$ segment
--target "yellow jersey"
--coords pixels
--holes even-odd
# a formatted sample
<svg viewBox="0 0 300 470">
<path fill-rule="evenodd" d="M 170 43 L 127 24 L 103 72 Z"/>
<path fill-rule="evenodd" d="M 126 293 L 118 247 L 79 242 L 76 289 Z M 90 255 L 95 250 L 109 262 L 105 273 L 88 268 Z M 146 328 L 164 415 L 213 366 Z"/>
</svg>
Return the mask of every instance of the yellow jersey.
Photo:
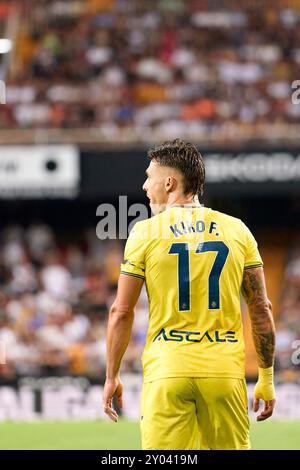
<svg viewBox="0 0 300 470">
<path fill-rule="evenodd" d="M 172 377 L 221 377 L 244 378 L 245 372 L 244 344 L 240 300 L 240 295 L 244 269 L 262 265 L 262 261 L 253 235 L 241 220 L 203 206 L 188 206 L 172 206 L 154 217 L 136 223 L 129 235 L 125 249 L 125 261 L 121 265 L 121 273 L 135 276 L 145 279 L 149 303 L 149 324 L 146 343 L 142 357 L 143 370 L 145 383 L 161 378 Z"/>
</svg>

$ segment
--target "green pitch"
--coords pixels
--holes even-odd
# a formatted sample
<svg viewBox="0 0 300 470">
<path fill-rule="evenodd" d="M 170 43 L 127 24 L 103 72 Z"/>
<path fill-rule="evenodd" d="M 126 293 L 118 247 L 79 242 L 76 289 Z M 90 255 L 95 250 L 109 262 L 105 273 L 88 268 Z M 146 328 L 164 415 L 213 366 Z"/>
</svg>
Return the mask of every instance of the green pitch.
<svg viewBox="0 0 300 470">
<path fill-rule="evenodd" d="M 101 421 L 97 422 L 65 422 L 7 423 L 0 423 L 0 449 L 68 449 L 72 450 L 79 449 L 105 449 L 109 450 L 120 449 L 140 449 L 139 424 L 122 420 L 118 423 L 113 423 Z M 251 428 L 252 449 L 300 449 L 300 421 L 277 421 L 273 420 L 262 423 L 252 423 Z"/>
</svg>

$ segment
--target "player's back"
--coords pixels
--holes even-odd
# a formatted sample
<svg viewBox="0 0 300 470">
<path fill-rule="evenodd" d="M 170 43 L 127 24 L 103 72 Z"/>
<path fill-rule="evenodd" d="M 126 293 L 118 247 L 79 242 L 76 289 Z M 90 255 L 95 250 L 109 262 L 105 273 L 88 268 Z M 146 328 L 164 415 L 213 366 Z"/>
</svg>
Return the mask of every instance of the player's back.
<svg viewBox="0 0 300 470">
<path fill-rule="evenodd" d="M 145 278 L 149 301 L 149 326 L 146 345 L 143 355 L 144 378 L 145 382 L 164 377 L 192 376 L 197 377 L 206 376 L 235 377 L 240 378 L 244 377 L 244 348 L 240 302 L 240 293 L 244 269 L 251 266 L 257 266 L 262 264 L 255 241 L 248 229 L 240 220 L 208 208 L 187 206 L 173 206 L 160 214 L 137 224 L 133 234 L 135 249 L 131 249 L 131 241 L 126 248 L 125 257 L 132 266 L 137 266 Z"/>
</svg>

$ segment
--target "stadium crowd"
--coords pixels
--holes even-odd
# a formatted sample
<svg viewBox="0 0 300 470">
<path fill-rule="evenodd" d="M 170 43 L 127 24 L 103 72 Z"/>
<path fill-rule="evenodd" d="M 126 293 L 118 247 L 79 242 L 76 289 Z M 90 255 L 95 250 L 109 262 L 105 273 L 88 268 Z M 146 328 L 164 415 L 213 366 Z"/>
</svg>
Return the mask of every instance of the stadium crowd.
<svg viewBox="0 0 300 470">
<path fill-rule="evenodd" d="M 240 126 L 242 133 L 252 126 L 256 128 L 261 124 L 300 123 L 300 106 L 294 106 L 292 100 L 292 82 L 300 77 L 300 1 L 279 0 L 275 2 L 266 1 L 263 8 L 257 8 L 257 2 L 228 2 L 226 9 L 221 1 L 175 0 L 156 1 L 140 0 L 70 0 L 64 3 L 58 0 L 28 1 L 19 1 L 21 18 L 13 56 L 13 65 L 7 80 L 7 105 L 0 108 L 0 128 L 18 129 L 39 128 L 57 129 L 88 128 L 100 129 L 104 136 L 115 138 L 124 128 L 129 135 L 144 136 L 153 128 L 170 137 L 188 134 L 200 138 L 213 130 L 220 133 L 224 126 Z M 227 138 L 232 141 L 237 136 L 227 128 Z"/>
<path fill-rule="evenodd" d="M 120 263 L 122 259 L 122 245 L 112 240 L 108 242 L 98 240 L 94 231 L 86 230 L 80 243 L 58 244 L 52 231 L 47 225 L 35 224 L 24 230 L 18 226 L 5 229 L 1 237 L 0 264 L 0 339 L 6 346 L 6 364 L 0 367 L 0 377 L 11 378 L 24 375 L 36 376 L 49 375 L 85 374 L 91 377 L 100 378 L 105 372 L 105 334 L 108 311 L 115 296 Z M 143 347 L 147 321 L 147 313 L 145 293 L 143 292 L 137 310 L 131 344 L 125 358 L 124 371 L 139 371 L 141 354 Z"/>
</svg>

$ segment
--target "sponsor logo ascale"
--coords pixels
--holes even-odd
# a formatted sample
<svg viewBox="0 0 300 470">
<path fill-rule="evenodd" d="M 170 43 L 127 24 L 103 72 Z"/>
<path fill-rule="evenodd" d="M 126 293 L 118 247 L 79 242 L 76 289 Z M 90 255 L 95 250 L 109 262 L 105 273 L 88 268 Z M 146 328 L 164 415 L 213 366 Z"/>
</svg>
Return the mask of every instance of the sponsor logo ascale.
<svg viewBox="0 0 300 470">
<path fill-rule="evenodd" d="M 232 343 L 239 342 L 235 337 L 236 331 L 231 331 L 221 332 L 218 330 L 211 331 L 207 330 L 202 332 L 198 331 L 179 330 L 171 329 L 168 333 L 163 327 L 155 337 L 154 336 L 153 342 L 160 341 L 171 341 L 180 342 L 184 341 L 196 343 L 199 343 L 203 341 L 207 341 L 211 343 L 223 343 L 227 342 Z"/>
</svg>

